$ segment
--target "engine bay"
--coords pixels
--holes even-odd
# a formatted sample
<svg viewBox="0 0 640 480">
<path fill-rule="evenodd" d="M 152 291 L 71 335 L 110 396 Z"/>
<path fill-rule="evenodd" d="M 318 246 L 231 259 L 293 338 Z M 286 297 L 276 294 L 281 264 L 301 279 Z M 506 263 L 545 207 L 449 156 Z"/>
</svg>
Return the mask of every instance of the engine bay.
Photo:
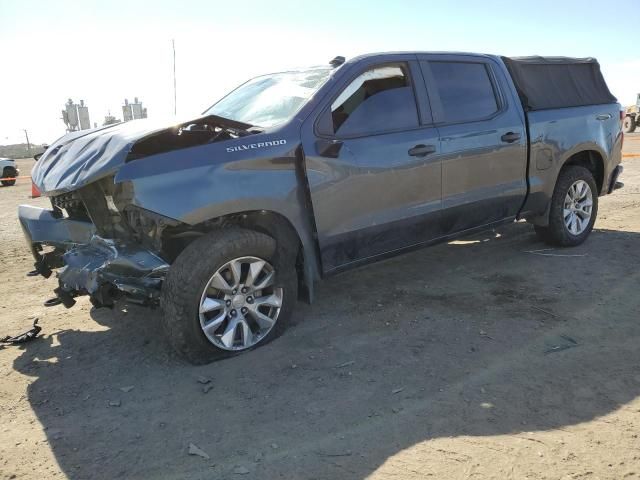
<svg viewBox="0 0 640 480">
<path fill-rule="evenodd" d="M 184 123 L 153 134 L 135 143 L 127 156 L 127 162 L 152 155 L 206 144 L 235 139 L 245 136 L 261 133 L 263 130 L 248 124 L 212 115 Z"/>
</svg>

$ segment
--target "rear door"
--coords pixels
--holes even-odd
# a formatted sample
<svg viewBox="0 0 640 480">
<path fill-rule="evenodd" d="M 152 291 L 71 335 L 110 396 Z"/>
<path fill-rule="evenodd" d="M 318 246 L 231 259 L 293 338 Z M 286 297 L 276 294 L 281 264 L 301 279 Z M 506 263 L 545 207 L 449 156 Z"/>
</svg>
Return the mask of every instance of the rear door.
<svg viewBox="0 0 640 480">
<path fill-rule="evenodd" d="M 355 64 L 350 75 L 340 82 L 319 108 L 320 112 L 304 124 L 302 134 L 306 169 L 324 272 L 328 272 L 433 239 L 439 235 L 439 216 L 441 204 L 441 167 L 438 155 L 438 132 L 432 125 L 424 81 L 416 57 L 412 56 L 394 57 L 397 61 L 373 64 Z"/>
<path fill-rule="evenodd" d="M 443 198 L 442 229 L 446 235 L 508 219 L 514 218 L 522 205 L 527 192 L 526 175 L 526 134 L 523 116 L 500 65 L 489 57 L 465 55 L 434 55 L 419 56 L 432 107 L 434 120 L 440 135 Z"/>
</svg>

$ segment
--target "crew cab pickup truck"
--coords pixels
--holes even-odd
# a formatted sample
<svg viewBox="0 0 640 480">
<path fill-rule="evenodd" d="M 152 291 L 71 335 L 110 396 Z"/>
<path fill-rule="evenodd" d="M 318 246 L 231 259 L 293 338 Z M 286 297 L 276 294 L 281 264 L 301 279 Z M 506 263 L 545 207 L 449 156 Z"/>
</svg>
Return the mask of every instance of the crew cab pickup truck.
<svg viewBox="0 0 640 480">
<path fill-rule="evenodd" d="M 66 135 L 50 145 L 32 171 L 33 182 L 51 201 L 51 209 L 19 206 L 19 218 L 35 260 L 35 271 L 47 277 L 56 269 L 58 284 L 50 304 L 73 305 L 77 296 L 88 294 L 96 307 L 111 306 L 118 296 L 159 308 L 171 344 L 190 361 L 200 363 L 245 351 L 267 342 L 283 331 L 299 298 L 312 301 L 315 281 L 358 265 L 520 219 L 528 220 L 543 241 L 559 246 L 577 246 L 592 232 L 600 197 L 621 186 L 621 107 L 610 93 L 595 59 L 525 57 L 515 58 L 463 53 L 387 53 L 360 56 L 347 61 L 338 56 L 327 65 L 261 76 L 244 83 L 193 120 L 168 126 L 141 120 Z"/>
</svg>

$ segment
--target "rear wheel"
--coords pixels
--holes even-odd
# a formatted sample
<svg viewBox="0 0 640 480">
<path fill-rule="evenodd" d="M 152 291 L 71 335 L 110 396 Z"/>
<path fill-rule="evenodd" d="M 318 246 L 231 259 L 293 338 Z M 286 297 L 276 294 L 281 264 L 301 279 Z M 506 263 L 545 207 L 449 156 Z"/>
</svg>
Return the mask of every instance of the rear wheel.
<svg viewBox="0 0 640 480">
<path fill-rule="evenodd" d="M 548 226 L 535 226 L 535 231 L 542 240 L 552 245 L 561 246 L 575 246 L 584 242 L 591 232 L 596 219 L 598 206 L 598 193 L 596 183 L 590 171 L 582 166 L 568 166 L 561 171 L 557 181 L 551 201 Z"/>
<path fill-rule="evenodd" d="M 636 127 L 636 121 L 634 117 L 630 116 L 625 116 L 622 127 L 624 133 L 631 133 L 635 131 Z"/>
<path fill-rule="evenodd" d="M 161 302 L 165 327 L 173 348 L 193 363 L 205 363 L 252 349 L 267 342 L 281 334 L 291 316 L 297 297 L 297 279 L 294 258 L 279 258 L 277 254 L 276 241 L 267 235 L 246 229 L 230 228 L 205 235 L 188 246 L 178 257 L 170 269 L 162 289 Z"/>
<path fill-rule="evenodd" d="M 3 171 L 2 178 L 14 178 L 11 180 L 2 180 L 1 183 L 4 186 L 11 186 L 15 185 L 16 181 L 14 177 L 16 176 L 16 170 L 11 167 L 6 167 Z"/>
</svg>

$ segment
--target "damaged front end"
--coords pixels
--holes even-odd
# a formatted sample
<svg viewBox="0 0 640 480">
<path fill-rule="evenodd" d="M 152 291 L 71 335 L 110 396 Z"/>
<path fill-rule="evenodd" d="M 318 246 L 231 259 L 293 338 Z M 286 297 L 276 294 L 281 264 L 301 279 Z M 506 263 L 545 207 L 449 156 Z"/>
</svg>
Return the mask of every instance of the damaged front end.
<svg viewBox="0 0 640 480">
<path fill-rule="evenodd" d="M 115 204 L 112 193 L 104 188 L 115 190 L 112 180 L 108 178 L 72 192 L 51 197 L 52 210 L 23 205 L 19 207 L 19 219 L 26 238 L 35 259 L 35 269 L 32 274 L 39 274 L 47 278 L 56 270 L 59 285 L 54 291 L 56 296 L 44 304 L 50 306 L 62 303 L 67 309 L 75 304 L 74 298 L 81 295 L 90 295 L 93 304 L 97 306 L 112 306 L 115 299 L 123 295 L 132 301 L 153 306 L 157 305 L 161 285 L 169 265 L 153 248 L 153 237 L 173 222 L 156 219 L 153 214 L 123 206 L 123 215 Z M 120 202 L 127 195 L 121 190 L 116 197 Z M 137 230 L 131 227 L 128 221 L 136 222 Z"/>
<path fill-rule="evenodd" d="M 51 200 L 51 210 L 20 205 L 19 218 L 25 235 L 35 259 L 34 273 L 49 277 L 55 269 L 59 284 L 49 305 L 62 303 L 69 308 L 75 303 L 74 298 L 80 295 L 90 295 L 94 305 L 112 306 L 115 297 L 125 295 L 131 300 L 154 306 L 158 303 L 161 284 L 171 263 L 182 247 L 201 232 L 187 228 L 186 224 L 139 207 L 139 199 L 134 194 L 132 182 L 115 180 L 123 167 L 148 161 L 149 156 L 159 158 L 174 151 L 232 141 L 260 133 L 260 129 L 251 125 L 211 115 L 175 125 L 152 125 L 145 121 L 134 121 L 85 132 L 73 132 L 54 142 L 36 164 L 32 172 L 32 180 L 41 192 Z M 159 173 L 146 163 L 145 170 L 151 175 Z M 166 186 L 167 195 L 171 195 L 172 187 L 169 182 Z"/>
<path fill-rule="evenodd" d="M 19 219 L 35 260 L 34 275 L 39 274 L 47 278 L 56 270 L 59 285 L 55 290 L 56 295 L 47 305 L 63 304 L 67 307 L 74 305 L 76 296 L 89 295 L 95 306 L 111 306 L 117 296 L 125 295 L 132 301 L 155 306 L 158 302 L 161 285 L 176 250 L 167 251 L 168 247 L 179 247 L 196 233 L 180 231 L 184 224 L 136 206 L 131 182 L 115 182 L 115 176 L 125 164 L 176 150 L 237 139 L 261 131 L 247 124 L 209 115 L 176 125 L 153 125 L 145 121 L 129 122 L 85 132 L 70 133 L 55 142 L 40 159 L 32 171 L 33 182 L 51 201 L 51 210 L 24 205 L 19 207 Z M 167 240 L 163 235 L 167 229 L 176 235 Z"/>
</svg>

